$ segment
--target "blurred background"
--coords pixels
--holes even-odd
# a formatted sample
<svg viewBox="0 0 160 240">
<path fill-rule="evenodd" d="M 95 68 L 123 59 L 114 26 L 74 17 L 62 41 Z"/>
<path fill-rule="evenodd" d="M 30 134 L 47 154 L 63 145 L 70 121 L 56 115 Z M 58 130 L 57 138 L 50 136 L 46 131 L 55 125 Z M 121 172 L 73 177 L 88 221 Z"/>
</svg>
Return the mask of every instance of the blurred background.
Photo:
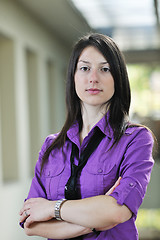
<svg viewBox="0 0 160 240">
<path fill-rule="evenodd" d="M 18 225 L 19 218 L 18 213 L 28 192 L 39 151 L 44 140 L 48 134 L 60 131 L 65 119 L 65 83 L 66 71 L 72 46 L 78 38 L 90 31 L 104 33 L 112 37 L 116 42 L 125 55 L 132 91 L 132 101 L 130 115 L 133 122 L 145 124 L 151 129 L 160 143 L 160 0 L 136 0 L 132 1 L 124 0 L 0 0 L 0 224 L 1 228 L 0 238 L 7 240 L 21 240 L 29 239 Z M 147 193 L 138 215 L 137 224 L 141 240 L 152 239 L 160 239 L 160 190 L 159 186 L 160 180 L 160 147 L 154 149 L 154 157 L 156 161 Z M 31 239 L 42 239 L 36 236 Z"/>
</svg>

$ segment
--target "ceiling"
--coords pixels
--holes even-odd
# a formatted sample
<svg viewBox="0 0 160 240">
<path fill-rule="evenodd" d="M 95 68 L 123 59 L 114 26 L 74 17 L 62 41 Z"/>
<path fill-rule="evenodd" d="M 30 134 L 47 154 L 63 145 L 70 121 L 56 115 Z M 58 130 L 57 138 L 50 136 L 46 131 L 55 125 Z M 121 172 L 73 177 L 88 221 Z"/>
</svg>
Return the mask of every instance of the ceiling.
<svg viewBox="0 0 160 240">
<path fill-rule="evenodd" d="M 87 32 L 91 29 L 89 25 L 85 19 L 79 12 L 75 7 L 71 1 L 65 0 L 15 0 L 23 7 L 29 12 L 33 15 L 34 18 L 36 18 L 44 25 L 55 35 L 57 36 L 62 43 L 69 47 L 73 45 L 73 41 L 77 40 L 81 35 Z"/>
<path fill-rule="evenodd" d="M 124 27 L 147 26 L 152 26 L 154 25 L 156 21 L 155 12 L 155 2 L 159 3 L 159 0 L 158 1 L 150 0 L 136 0 L 132 1 L 126 0 L 77 0 L 71 0 L 83 15 L 92 27 L 97 29 L 97 28 L 120 27 L 124 26 Z M 159 10 L 158 6 L 157 4 L 157 9 Z"/>
<path fill-rule="evenodd" d="M 84 17 L 91 27 L 98 31 L 109 35 L 113 37 L 123 50 L 138 49 L 145 49 L 160 48 L 160 0 L 111 0 L 71 0 Z"/>
<path fill-rule="evenodd" d="M 117 42 L 121 49 L 128 57 L 127 61 L 134 62 L 138 61 L 145 62 L 160 61 L 160 0 L 87 0 L 15 0 L 29 12 L 35 18 L 45 26 L 65 45 L 69 48 L 71 48 L 74 42 L 81 36 L 87 32 L 94 31 L 106 34 L 112 37 Z"/>
</svg>

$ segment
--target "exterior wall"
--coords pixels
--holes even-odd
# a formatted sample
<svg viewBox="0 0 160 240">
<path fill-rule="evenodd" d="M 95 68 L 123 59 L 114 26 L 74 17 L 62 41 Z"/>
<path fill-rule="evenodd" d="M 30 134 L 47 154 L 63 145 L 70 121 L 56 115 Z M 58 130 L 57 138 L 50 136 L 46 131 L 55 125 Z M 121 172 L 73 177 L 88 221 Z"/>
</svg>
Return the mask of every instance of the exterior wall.
<svg viewBox="0 0 160 240">
<path fill-rule="evenodd" d="M 62 127 L 65 116 L 64 90 L 65 80 L 65 71 L 68 60 L 68 50 L 63 47 L 58 38 L 43 26 L 23 8 L 14 1 L 10 0 L 0 0 L 0 195 L 0 207 L 1 211 L 0 218 L 0 238 L 6 240 L 17 239 L 15 240 L 29 239 L 18 225 L 19 217 L 18 213 L 27 194 L 37 158 L 39 150 L 45 137 L 50 133 L 59 131 Z M 36 236 L 31 239 L 41 239 Z"/>
</svg>

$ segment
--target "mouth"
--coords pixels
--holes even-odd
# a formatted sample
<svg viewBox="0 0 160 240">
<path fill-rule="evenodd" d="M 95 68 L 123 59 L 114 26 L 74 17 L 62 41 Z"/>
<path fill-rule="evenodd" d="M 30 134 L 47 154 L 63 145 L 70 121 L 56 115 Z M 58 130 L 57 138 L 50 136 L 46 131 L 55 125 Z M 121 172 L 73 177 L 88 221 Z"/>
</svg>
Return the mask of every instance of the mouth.
<svg viewBox="0 0 160 240">
<path fill-rule="evenodd" d="M 103 91 L 100 89 L 94 88 L 90 88 L 86 90 L 87 92 L 93 95 L 95 95 Z"/>
</svg>

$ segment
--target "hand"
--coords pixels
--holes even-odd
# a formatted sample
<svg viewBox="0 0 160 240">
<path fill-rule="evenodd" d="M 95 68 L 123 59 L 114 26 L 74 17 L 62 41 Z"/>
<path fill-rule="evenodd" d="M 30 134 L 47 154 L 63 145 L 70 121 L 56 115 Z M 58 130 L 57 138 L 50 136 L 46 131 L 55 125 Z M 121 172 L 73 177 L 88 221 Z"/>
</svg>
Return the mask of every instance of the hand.
<svg viewBox="0 0 160 240">
<path fill-rule="evenodd" d="M 104 195 L 110 195 L 120 183 L 120 181 L 122 178 L 123 177 L 119 177 L 115 184 L 111 187 L 113 188 L 108 189 L 110 190 Z"/>
<path fill-rule="evenodd" d="M 34 222 L 48 221 L 49 220 L 55 217 L 54 214 L 54 209 L 55 201 L 50 201 L 46 199 L 42 198 L 30 198 L 32 199 L 28 199 L 24 204 L 19 214 L 20 214 L 20 222 L 26 221 L 25 222 L 25 226 L 27 227 Z"/>
</svg>

